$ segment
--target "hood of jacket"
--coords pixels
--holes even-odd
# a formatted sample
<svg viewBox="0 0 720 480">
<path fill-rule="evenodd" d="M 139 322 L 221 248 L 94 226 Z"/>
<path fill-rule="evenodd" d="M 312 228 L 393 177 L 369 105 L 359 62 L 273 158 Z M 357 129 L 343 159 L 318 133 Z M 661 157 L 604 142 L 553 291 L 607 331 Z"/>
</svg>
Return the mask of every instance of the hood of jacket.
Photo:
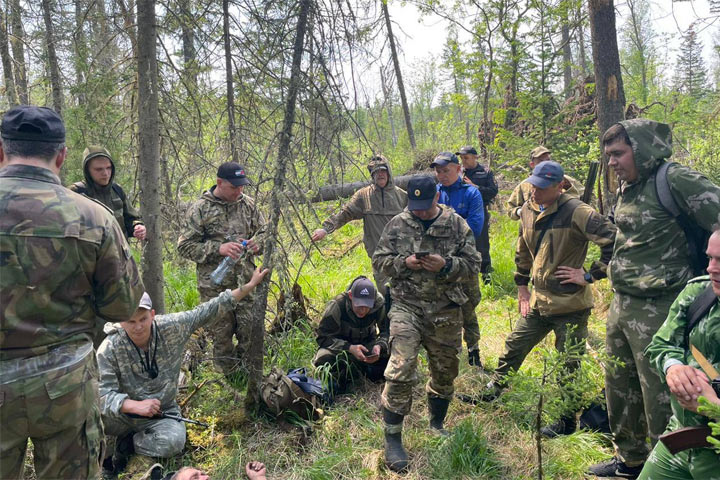
<svg viewBox="0 0 720 480">
<path fill-rule="evenodd" d="M 82 163 L 85 183 L 87 188 L 98 191 L 103 191 L 111 188 L 114 181 L 116 170 L 114 162 L 108 150 L 101 146 L 95 145 L 91 145 L 85 149 L 83 154 L 84 158 Z M 110 160 L 112 171 L 110 180 L 107 186 L 101 186 L 96 184 L 91 177 L 89 170 L 89 165 L 91 160 L 98 157 L 105 157 Z"/>
<path fill-rule="evenodd" d="M 387 159 L 382 155 L 375 155 L 370 160 L 367 167 L 371 175 L 373 185 L 377 187 L 375 183 L 374 176 L 374 172 L 381 168 L 385 168 L 388 173 L 388 182 L 384 188 L 392 187 L 394 185 L 393 180 L 392 170 L 390 165 Z"/>
<path fill-rule="evenodd" d="M 672 155 L 672 133 L 669 125 L 662 123 L 646 119 L 633 119 L 619 122 L 625 129 L 631 142 L 634 156 L 634 162 L 638 172 L 638 181 L 640 182 L 648 179 L 662 161 Z"/>
</svg>

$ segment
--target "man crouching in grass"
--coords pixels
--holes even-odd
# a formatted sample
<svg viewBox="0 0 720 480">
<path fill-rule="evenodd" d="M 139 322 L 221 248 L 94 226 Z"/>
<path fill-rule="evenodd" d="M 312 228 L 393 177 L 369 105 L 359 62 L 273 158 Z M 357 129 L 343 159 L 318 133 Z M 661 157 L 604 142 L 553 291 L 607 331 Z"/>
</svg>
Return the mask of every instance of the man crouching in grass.
<svg viewBox="0 0 720 480">
<path fill-rule="evenodd" d="M 126 467 L 129 456 L 134 452 L 151 457 L 167 458 L 179 454 L 184 448 L 186 437 L 185 423 L 158 417 L 163 413 L 180 416 L 181 412 L 176 400 L 180 368 L 187 341 L 195 330 L 206 325 L 246 296 L 263 280 L 269 270 L 257 268 L 248 283 L 233 290 L 229 290 L 189 311 L 155 316 L 150 297 L 145 292 L 138 308 L 130 319 L 123 322 L 105 325 L 106 337 L 98 349 L 97 356 L 100 372 L 99 388 L 101 412 L 106 434 L 118 437 L 115 454 L 103 462 L 103 475 L 112 478 Z"/>
</svg>

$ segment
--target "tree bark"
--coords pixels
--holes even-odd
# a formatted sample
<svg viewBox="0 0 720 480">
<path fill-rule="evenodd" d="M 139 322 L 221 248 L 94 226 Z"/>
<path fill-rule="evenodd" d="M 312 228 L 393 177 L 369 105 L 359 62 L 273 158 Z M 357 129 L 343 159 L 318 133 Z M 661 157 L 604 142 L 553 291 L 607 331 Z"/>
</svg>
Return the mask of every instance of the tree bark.
<svg viewBox="0 0 720 480">
<path fill-rule="evenodd" d="M 572 95 L 572 52 L 570 42 L 570 27 L 566 20 L 561 27 L 561 36 L 563 56 L 563 84 L 564 98 L 567 99 Z"/>
<path fill-rule="evenodd" d="M 9 52 L 7 29 L 7 16 L 5 10 L 0 10 L 0 56 L 2 61 L 3 73 L 3 77 L 5 85 L 5 89 L 10 106 L 14 106 L 18 104 L 18 98 L 13 73 L 12 59 Z"/>
<path fill-rule="evenodd" d="M 229 0 L 223 0 L 223 29 L 226 76 L 226 90 L 227 102 L 228 124 L 232 162 L 238 162 L 239 158 L 238 153 L 237 135 L 235 123 L 235 110 L 234 97 L 233 74 L 232 62 L 230 44 L 229 19 Z"/>
<path fill-rule="evenodd" d="M 576 19 L 578 27 L 576 32 L 577 36 L 578 48 L 579 59 L 582 76 L 584 77 L 588 74 L 588 70 L 586 54 L 585 49 L 585 36 L 582 17 L 582 7 L 579 5 L 577 13 L 577 19 Z"/>
<path fill-rule="evenodd" d="M 143 281 L 147 291 L 151 297 L 156 311 L 160 313 L 164 312 L 163 263 L 160 197 L 159 130 L 158 91 L 158 70 L 156 52 L 156 29 L 155 0 L 138 0 L 137 6 L 138 86 L 138 134 L 141 198 L 141 211 L 147 230 L 147 238 L 143 256 Z"/>
<path fill-rule="evenodd" d="M 63 103 L 63 95 L 62 90 L 61 77 L 55 47 L 55 42 L 54 27 L 52 21 L 52 11 L 51 0 L 42 0 L 42 7 L 45 26 L 45 36 L 49 67 L 53 102 L 53 109 L 60 115 L 62 115 Z"/>
<path fill-rule="evenodd" d="M 22 14 L 19 0 L 11 0 L 10 12 L 11 32 L 10 43 L 13 57 L 15 80 L 15 84 L 19 102 L 22 104 L 29 104 L 28 86 L 24 48 L 24 36 L 22 24 Z"/>
<path fill-rule="evenodd" d="M 87 41 L 84 28 L 86 12 L 86 5 L 85 0 L 74 0 L 74 8 L 75 22 L 73 35 L 74 51 L 74 57 L 73 59 L 75 71 L 75 79 L 77 90 L 77 103 L 80 105 L 86 105 L 86 98 L 84 85 L 86 81 L 86 77 L 88 61 Z"/>
<path fill-rule="evenodd" d="M 592 49 L 595 74 L 597 107 L 597 123 L 600 136 L 611 126 L 624 118 L 625 99 L 622 80 L 615 22 L 614 0 L 588 0 L 592 42 Z M 617 180 L 615 175 L 608 169 L 607 158 L 603 155 L 602 161 L 603 171 L 603 212 L 609 212 L 616 200 Z"/>
<path fill-rule="evenodd" d="M 197 54 L 195 46 L 195 34 L 193 20 L 193 0 L 180 0 L 179 2 L 181 29 L 184 66 L 184 74 L 186 79 L 193 91 L 197 91 Z"/>
<path fill-rule="evenodd" d="M 414 132 L 411 120 L 409 107 L 406 96 L 404 84 L 400 67 L 394 35 L 393 36 L 391 21 L 387 5 L 387 0 L 381 0 L 382 8 L 388 32 L 388 37 L 391 49 L 391 54 L 398 84 L 404 116 L 410 144 L 413 150 L 417 149 Z"/>
<path fill-rule="evenodd" d="M 278 241 L 278 225 L 280 221 L 286 180 L 287 164 L 291 161 L 292 153 L 291 147 L 292 131 L 295 120 L 295 113 L 296 101 L 301 81 L 301 65 L 304 42 L 312 0 L 300 0 L 300 4 L 294 44 L 291 72 L 286 100 L 283 125 L 279 138 L 273 188 L 271 195 L 271 211 L 268 236 L 264 245 L 264 262 L 267 267 L 274 268 L 277 263 L 275 252 Z M 264 337 L 265 329 L 265 316 L 269 286 L 269 277 L 259 288 L 254 307 L 251 348 L 248 356 L 249 362 L 248 388 L 245 406 L 249 409 L 255 409 L 260 403 L 260 382 L 263 370 Z"/>
</svg>

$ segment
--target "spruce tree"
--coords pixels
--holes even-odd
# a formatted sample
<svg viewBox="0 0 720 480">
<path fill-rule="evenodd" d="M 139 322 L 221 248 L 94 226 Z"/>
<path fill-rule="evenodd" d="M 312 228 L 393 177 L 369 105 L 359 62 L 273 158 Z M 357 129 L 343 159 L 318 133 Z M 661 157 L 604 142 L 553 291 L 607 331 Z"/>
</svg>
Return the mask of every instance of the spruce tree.
<svg viewBox="0 0 720 480">
<path fill-rule="evenodd" d="M 678 57 L 675 75 L 675 85 L 678 90 L 691 96 L 697 98 L 703 95 L 707 88 L 707 71 L 702 54 L 703 46 L 697 35 L 694 24 L 691 24 L 684 36 L 680 49 L 680 53 Z"/>
</svg>

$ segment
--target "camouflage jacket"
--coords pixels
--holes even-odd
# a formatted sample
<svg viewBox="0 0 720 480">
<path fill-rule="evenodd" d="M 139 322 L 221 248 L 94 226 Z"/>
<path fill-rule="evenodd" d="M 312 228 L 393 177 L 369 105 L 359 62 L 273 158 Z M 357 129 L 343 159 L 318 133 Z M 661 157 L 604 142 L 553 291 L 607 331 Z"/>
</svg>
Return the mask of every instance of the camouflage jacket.
<svg viewBox="0 0 720 480">
<path fill-rule="evenodd" d="M 667 125 L 643 119 L 621 121 L 631 140 L 638 177 L 637 182 L 622 185 L 613 217 L 618 229 L 613 256 L 609 270 L 609 277 L 615 290 L 638 297 L 652 297 L 678 293 L 692 276 L 686 238 L 684 232 L 673 218 L 660 204 L 656 194 L 654 174 L 661 163 L 672 154 L 670 129 Z M 667 176 L 671 192 L 680 209 L 695 222 L 707 230 L 720 226 L 720 188 L 699 173 L 685 166 L 675 165 L 668 169 Z"/>
<path fill-rule="evenodd" d="M 317 341 L 319 347 L 327 349 L 337 354 L 348 349 L 351 345 L 361 344 L 370 349 L 376 345 L 380 345 L 383 356 L 388 354 L 388 346 L 389 326 L 385 308 L 385 301 L 383 296 L 377 291 L 374 305 L 366 316 L 362 318 L 358 318 L 353 311 L 350 299 L 347 292 L 343 292 L 327 304 L 318 328 Z"/>
<path fill-rule="evenodd" d="M 685 344 L 685 329 L 688 320 L 686 314 L 689 306 L 695 299 L 709 284 L 709 275 L 692 279 L 677 297 L 670 309 L 666 320 L 656 333 L 645 351 L 646 355 L 664 379 L 666 368 L 677 363 L 688 365 L 701 370 L 701 368 L 690 352 L 689 346 Z M 720 301 L 715 304 L 690 332 L 689 340 L 708 360 L 716 369 L 720 371 Z M 671 429 L 687 426 L 704 425 L 708 423 L 708 417 L 683 409 L 673 395 L 671 401 L 674 417 L 670 422 Z"/>
<path fill-rule="evenodd" d="M 253 256 L 247 253 L 234 265 L 233 270 L 226 275 L 221 286 L 214 285 L 210 279 L 210 274 L 225 259 L 219 252 L 219 247 L 230 238 L 236 241 L 243 239 L 252 239 L 262 248 L 267 225 L 253 199 L 243 194 L 236 202 L 227 202 L 213 196 L 214 186 L 206 192 L 193 205 L 189 211 L 187 223 L 178 240 L 177 248 L 181 256 L 197 263 L 197 279 L 199 288 L 207 290 L 215 295 L 228 288 L 235 288 L 239 283 L 243 283 L 251 277 L 254 266 Z"/>
<path fill-rule="evenodd" d="M 528 201 L 532 203 L 532 185 L 526 180 L 517 185 L 511 194 L 507 202 L 507 212 L 509 217 L 514 220 L 519 220 L 521 216 L 519 212 L 524 203 Z M 583 185 L 577 180 L 565 174 L 564 181 L 563 192 L 573 197 L 580 197 L 584 189 Z"/>
<path fill-rule="evenodd" d="M 375 168 L 381 163 L 388 168 L 388 182 L 384 189 L 372 184 L 357 191 L 346 204 L 344 204 L 339 212 L 325 220 L 321 227 L 330 233 L 338 229 L 350 221 L 363 219 L 363 241 L 367 253 L 371 258 L 374 253 L 379 239 L 386 224 L 396 215 L 402 212 L 407 205 L 407 195 L 405 191 L 394 185 L 391 168 L 387 161 L 370 164 Z"/>
<path fill-rule="evenodd" d="M 17 369 L 27 370 L 32 363 L 27 360 L 31 357 L 47 368 L 53 365 L 54 351 L 65 346 L 91 344 L 97 325 L 97 318 L 113 321 L 126 320 L 135 311 L 144 289 L 128 245 L 111 213 L 103 206 L 62 186 L 57 176 L 47 169 L 24 165 L 10 165 L 0 171 L 0 253 L 2 259 L 0 274 L 0 362 L 2 377 L 6 380 Z"/>
<path fill-rule="evenodd" d="M 465 221 L 450 208 L 443 205 L 437 205 L 442 210 L 439 216 L 426 231 L 421 221 L 407 209 L 392 219 L 386 226 L 372 260 L 373 267 L 380 270 L 392 279 L 391 295 L 393 299 L 425 310 L 438 311 L 452 304 L 461 305 L 467 302 L 468 298 L 463 289 L 463 283 L 478 275 L 481 263 L 480 254 L 476 251 L 473 234 Z M 450 265 L 448 271 L 436 273 L 425 270 L 410 270 L 405 263 L 405 259 L 419 250 L 442 255 Z"/>
<path fill-rule="evenodd" d="M 106 337 L 98 349 L 97 357 L 100 374 L 99 389 L 102 416 L 116 417 L 121 415 L 120 408 L 126 398 L 138 401 L 153 398 L 159 398 L 163 411 L 177 406 L 176 401 L 179 374 L 186 343 L 194 331 L 216 318 L 221 309 L 231 309 L 234 301 L 229 290 L 189 311 L 156 316 L 153 323 L 148 352 L 151 358 L 154 354 L 158 367 L 158 376 L 153 380 L 145 370 L 140 356 L 145 354 L 135 346 L 120 325 L 109 323 L 105 325 Z"/>
<path fill-rule="evenodd" d="M 571 195 L 564 192 L 555 203 L 543 211 L 533 202 L 526 202 L 521 209 L 520 217 L 521 223 L 515 258 L 516 268 L 515 281 L 517 285 L 527 285 L 531 279 L 533 286 L 530 303 L 531 308 L 540 310 L 541 315 L 560 315 L 593 307 L 592 289 L 587 285 L 561 284 L 554 274 L 559 266 L 582 268 L 587 254 L 589 240 L 601 247 L 601 259 L 591 264 L 590 273 L 594 279 L 605 278 L 607 266 L 611 258 L 616 229 L 612 223 L 589 206 Z M 536 253 L 537 243 L 546 219 L 557 212 L 551 222 Z"/>
<path fill-rule="evenodd" d="M 144 224 L 137 210 L 133 208 L 124 191 L 120 186 L 114 182 L 115 174 L 115 164 L 111 157 L 105 157 L 110 160 L 112 168 L 112 173 L 109 184 L 105 187 L 95 184 L 88 169 L 91 158 L 86 158 L 83 162 L 84 181 L 72 184 L 69 188 L 73 191 L 87 196 L 100 202 L 112 211 L 124 234 L 128 238 L 132 238 L 135 225 Z"/>
</svg>

